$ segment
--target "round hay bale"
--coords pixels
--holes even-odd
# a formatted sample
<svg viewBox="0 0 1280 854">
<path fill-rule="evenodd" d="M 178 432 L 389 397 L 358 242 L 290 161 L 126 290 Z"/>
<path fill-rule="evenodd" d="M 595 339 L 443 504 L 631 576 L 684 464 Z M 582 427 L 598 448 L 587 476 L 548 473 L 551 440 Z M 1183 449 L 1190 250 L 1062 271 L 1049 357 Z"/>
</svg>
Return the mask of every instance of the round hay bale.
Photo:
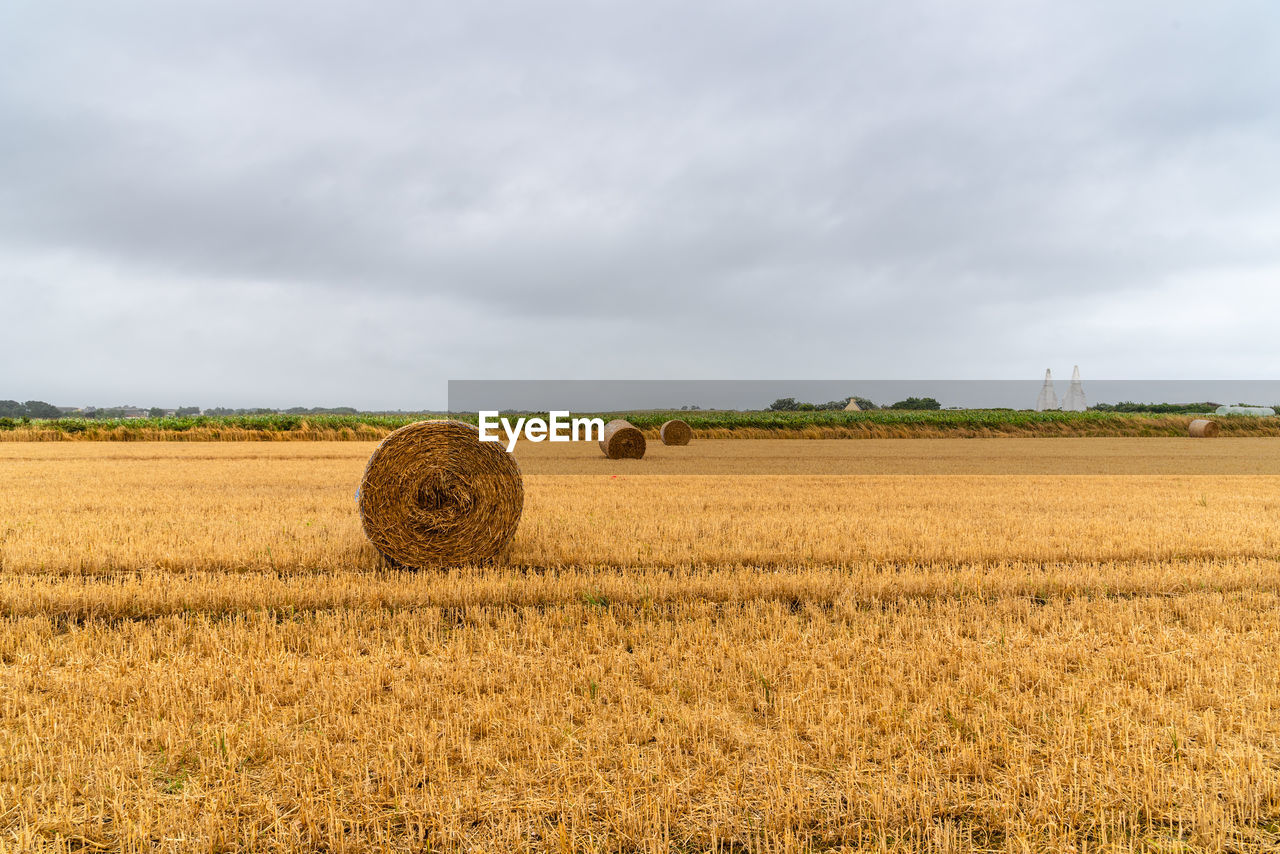
<svg viewBox="0 0 1280 854">
<path fill-rule="evenodd" d="M 624 419 L 615 419 L 605 425 L 602 438 L 599 443 L 602 451 L 610 459 L 642 459 L 646 449 L 646 441 L 641 431 Z"/>
<path fill-rule="evenodd" d="M 1188 429 L 1190 437 L 1205 438 L 1210 438 L 1218 436 L 1220 431 L 1219 425 L 1214 421 L 1207 419 L 1195 419 L 1190 422 Z"/>
<path fill-rule="evenodd" d="M 412 568 L 482 562 L 501 553 L 513 537 L 521 516 L 524 492 L 518 463 L 498 442 L 481 442 L 476 426 L 453 420 L 431 420 L 408 425 L 391 432 L 374 451 L 365 469 L 359 493 L 359 507 L 364 533 L 377 550 L 392 562 Z"/>
<path fill-rule="evenodd" d="M 674 419 L 662 423 L 660 430 L 660 437 L 663 444 L 671 446 L 684 446 L 690 443 L 692 436 L 692 430 L 684 420 Z"/>
</svg>

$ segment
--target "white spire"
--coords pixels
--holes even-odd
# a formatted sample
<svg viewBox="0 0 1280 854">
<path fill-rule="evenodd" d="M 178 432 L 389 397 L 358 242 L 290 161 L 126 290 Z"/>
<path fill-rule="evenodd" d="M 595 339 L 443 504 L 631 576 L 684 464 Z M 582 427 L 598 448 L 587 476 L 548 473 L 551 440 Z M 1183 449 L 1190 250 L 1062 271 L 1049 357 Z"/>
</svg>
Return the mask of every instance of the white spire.
<svg viewBox="0 0 1280 854">
<path fill-rule="evenodd" d="M 1035 407 L 1036 411 L 1057 410 L 1059 405 L 1053 383 L 1050 370 L 1046 369 L 1044 384 L 1041 390 Z"/>
<path fill-rule="evenodd" d="M 1085 395 L 1081 384 L 1079 367 L 1075 366 L 1067 395 L 1062 407 L 1063 411 L 1083 411 L 1087 410 L 1087 404 Z"/>
</svg>

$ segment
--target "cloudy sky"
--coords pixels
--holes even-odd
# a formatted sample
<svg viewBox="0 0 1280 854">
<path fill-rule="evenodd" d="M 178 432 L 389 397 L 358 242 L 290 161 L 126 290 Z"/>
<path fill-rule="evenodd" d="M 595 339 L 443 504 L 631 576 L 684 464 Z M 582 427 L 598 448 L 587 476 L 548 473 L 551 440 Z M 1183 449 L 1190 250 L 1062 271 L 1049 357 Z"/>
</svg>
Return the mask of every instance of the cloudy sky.
<svg viewBox="0 0 1280 854">
<path fill-rule="evenodd" d="M 0 397 L 78 404 L 441 407 L 449 379 L 1041 378 L 1046 367 L 1098 378 L 1270 378 L 1280 375 L 1280 18 L 1272 2 L 902 2 L 562 3 L 118 2 L 6 2 L 0 10 Z"/>
</svg>

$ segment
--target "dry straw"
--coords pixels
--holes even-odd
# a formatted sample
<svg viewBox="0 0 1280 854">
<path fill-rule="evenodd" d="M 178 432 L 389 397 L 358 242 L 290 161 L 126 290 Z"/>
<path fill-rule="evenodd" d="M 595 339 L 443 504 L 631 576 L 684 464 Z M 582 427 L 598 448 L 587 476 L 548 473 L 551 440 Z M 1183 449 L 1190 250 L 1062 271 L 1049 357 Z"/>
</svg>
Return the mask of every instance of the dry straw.
<svg viewBox="0 0 1280 854">
<path fill-rule="evenodd" d="M 692 430 L 684 420 L 674 419 L 662 423 L 660 430 L 660 437 L 663 444 L 681 446 L 690 444 L 692 436 Z"/>
<path fill-rule="evenodd" d="M 642 459 L 646 449 L 646 441 L 641 431 L 624 419 L 615 419 L 605 425 L 599 445 L 608 459 Z"/>
<path fill-rule="evenodd" d="M 1188 428 L 1190 437 L 1205 438 L 1210 438 L 1218 436 L 1220 431 L 1219 425 L 1214 421 L 1206 419 L 1195 419 L 1190 422 Z"/>
<path fill-rule="evenodd" d="M 379 552 L 395 563 L 414 568 L 483 562 L 503 552 L 517 529 L 523 506 L 522 476 L 514 458 L 498 443 L 480 442 L 477 427 L 450 419 L 412 423 L 389 434 L 369 458 L 359 492 L 359 508 L 365 534 Z"/>
</svg>

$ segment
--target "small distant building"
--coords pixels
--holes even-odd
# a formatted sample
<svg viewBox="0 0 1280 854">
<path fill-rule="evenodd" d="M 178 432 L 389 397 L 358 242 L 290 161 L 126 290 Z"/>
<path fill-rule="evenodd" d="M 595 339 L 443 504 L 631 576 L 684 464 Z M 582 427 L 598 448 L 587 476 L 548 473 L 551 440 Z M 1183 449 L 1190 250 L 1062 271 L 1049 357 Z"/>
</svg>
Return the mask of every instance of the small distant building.
<svg viewBox="0 0 1280 854">
<path fill-rule="evenodd" d="M 1219 407 L 1215 410 L 1215 414 L 1220 416 L 1231 415 L 1237 415 L 1258 416 L 1263 417 L 1276 415 L 1276 410 L 1270 407 L 1234 405 L 1224 405 Z"/>
<path fill-rule="evenodd" d="M 850 411 L 857 412 L 862 410 L 854 398 L 850 397 L 848 400 L 847 404 L 844 408 L 844 411 Z"/>
</svg>

